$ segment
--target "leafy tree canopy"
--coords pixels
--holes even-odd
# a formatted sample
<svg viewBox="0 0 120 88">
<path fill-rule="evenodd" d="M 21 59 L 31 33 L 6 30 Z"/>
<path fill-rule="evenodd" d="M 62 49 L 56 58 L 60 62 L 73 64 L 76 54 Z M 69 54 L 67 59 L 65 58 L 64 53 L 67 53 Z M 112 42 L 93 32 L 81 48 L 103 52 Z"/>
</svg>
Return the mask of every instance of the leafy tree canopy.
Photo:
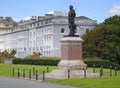
<svg viewBox="0 0 120 88">
<path fill-rule="evenodd" d="M 83 57 L 98 57 L 103 59 L 107 59 L 111 61 L 116 62 L 120 64 L 120 51 L 119 53 L 120 49 L 120 16 L 115 15 L 115 16 L 105 19 L 105 21 L 101 24 L 96 27 L 92 30 L 83 35 L 82 38 L 86 41 L 83 44 Z"/>
</svg>

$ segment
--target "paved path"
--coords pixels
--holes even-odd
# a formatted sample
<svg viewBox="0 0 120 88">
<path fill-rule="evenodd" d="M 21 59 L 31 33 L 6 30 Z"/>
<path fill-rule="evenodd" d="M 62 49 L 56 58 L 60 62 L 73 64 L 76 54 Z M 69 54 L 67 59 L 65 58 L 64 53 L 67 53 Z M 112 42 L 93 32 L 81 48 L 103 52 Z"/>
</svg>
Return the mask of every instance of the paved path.
<svg viewBox="0 0 120 88">
<path fill-rule="evenodd" d="M 49 83 L 44 82 L 40 81 L 34 81 L 22 79 L 13 78 L 1 77 L 0 78 L 0 88 L 75 88 L 77 87 L 72 87 L 68 86 L 60 85 Z"/>
</svg>

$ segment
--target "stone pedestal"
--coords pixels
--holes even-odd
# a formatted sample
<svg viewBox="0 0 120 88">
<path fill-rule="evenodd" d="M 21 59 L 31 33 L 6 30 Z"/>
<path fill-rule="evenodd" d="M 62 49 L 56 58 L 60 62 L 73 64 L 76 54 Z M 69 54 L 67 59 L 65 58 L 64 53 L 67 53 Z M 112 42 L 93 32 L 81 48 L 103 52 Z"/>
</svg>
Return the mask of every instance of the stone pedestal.
<svg viewBox="0 0 120 88">
<path fill-rule="evenodd" d="M 49 78 L 60 79 L 67 79 L 68 77 L 68 70 L 53 70 L 52 72 L 44 74 L 47 75 L 45 76 Z M 84 70 L 70 70 L 70 78 L 84 78 L 84 74 L 85 76 Z M 94 73 L 90 70 L 86 70 L 86 78 L 93 77 L 97 77 L 100 75 L 98 73 Z"/>
<path fill-rule="evenodd" d="M 79 37 L 64 37 L 64 38 L 60 40 L 61 44 L 61 60 L 58 65 L 58 69 L 46 74 L 46 77 L 52 78 L 63 79 L 68 78 L 68 71 L 70 71 L 70 78 L 84 78 L 85 72 L 84 74 L 84 69 L 86 69 L 86 65 L 82 60 L 82 44 L 83 40 Z M 96 73 L 91 72 L 93 71 L 87 70 L 86 71 L 86 77 L 95 77 L 100 75 Z"/>
<path fill-rule="evenodd" d="M 74 70 L 81 70 L 86 69 L 86 65 L 82 60 L 82 44 L 83 40 L 79 37 L 64 37 L 64 38 L 60 40 L 61 44 L 61 57 L 62 59 L 58 65 L 58 68 L 61 70 L 69 70 L 67 69 Z"/>
</svg>

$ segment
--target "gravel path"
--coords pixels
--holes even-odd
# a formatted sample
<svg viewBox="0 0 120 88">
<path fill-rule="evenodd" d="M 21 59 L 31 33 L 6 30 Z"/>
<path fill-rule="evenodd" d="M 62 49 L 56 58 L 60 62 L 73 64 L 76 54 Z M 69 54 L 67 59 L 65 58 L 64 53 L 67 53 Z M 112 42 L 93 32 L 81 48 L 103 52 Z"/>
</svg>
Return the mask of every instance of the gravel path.
<svg viewBox="0 0 120 88">
<path fill-rule="evenodd" d="M 0 88 L 76 88 L 78 87 L 74 87 L 61 85 L 49 83 L 44 82 L 40 81 L 35 81 L 22 79 L 14 78 L 4 77 L 0 77 Z"/>
</svg>

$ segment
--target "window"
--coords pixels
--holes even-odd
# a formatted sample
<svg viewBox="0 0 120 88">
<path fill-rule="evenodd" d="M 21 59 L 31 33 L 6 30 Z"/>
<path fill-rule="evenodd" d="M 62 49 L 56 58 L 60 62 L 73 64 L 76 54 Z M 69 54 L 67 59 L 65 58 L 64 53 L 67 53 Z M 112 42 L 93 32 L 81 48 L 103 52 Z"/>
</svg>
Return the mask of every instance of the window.
<svg viewBox="0 0 120 88">
<path fill-rule="evenodd" d="M 30 24 L 30 29 L 32 26 L 32 24 Z"/>
<path fill-rule="evenodd" d="M 24 29 L 26 29 L 26 25 L 25 24 Z"/>
<path fill-rule="evenodd" d="M 46 19 L 45 24 L 48 24 L 48 21 Z"/>
<path fill-rule="evenodd" d="M 87 28 L 86 31 L 87 33 L 89 30 L 89 28 Z"/>
<path fill-rule="evenodd" d="M 34 38 L 35 36 L 35 31 L 34 33 Z"/>
<path fill-rule="evenodd" d="M 41 22 L 41 25 L 43 25 L 43 22 Z"/>
<path fill-rule="evenodd" d="M 51 32 L 51 29 L 48 30 Z"/>
<path fill-rule="evenodd" d="M 37 23 L 37 26 L 39 26 L 39 23 Z"/>
<path fill-rule="evenodd" d="M 32 32 L 30 32 L 30 36 L 32 36 Z"/>
<path fill-rule="evenodd" d="M 53 20 L 49 20 L 49 23 L 53 22 L 51 21 Z"/>
<path fill-rule="evenodd" d="M 61 33 L 64 33 L 65 32 L 65 28 L 61 28 Z"/>
<path fill-rule="evenodd" d="M 34 28 L 36 26 L 35 22 L 34 24 Z"/>
<path fill-rule="evenodd" d="M 34 47 L 35 45 L 35 39 L 34 41 Z"/>
</svg>

